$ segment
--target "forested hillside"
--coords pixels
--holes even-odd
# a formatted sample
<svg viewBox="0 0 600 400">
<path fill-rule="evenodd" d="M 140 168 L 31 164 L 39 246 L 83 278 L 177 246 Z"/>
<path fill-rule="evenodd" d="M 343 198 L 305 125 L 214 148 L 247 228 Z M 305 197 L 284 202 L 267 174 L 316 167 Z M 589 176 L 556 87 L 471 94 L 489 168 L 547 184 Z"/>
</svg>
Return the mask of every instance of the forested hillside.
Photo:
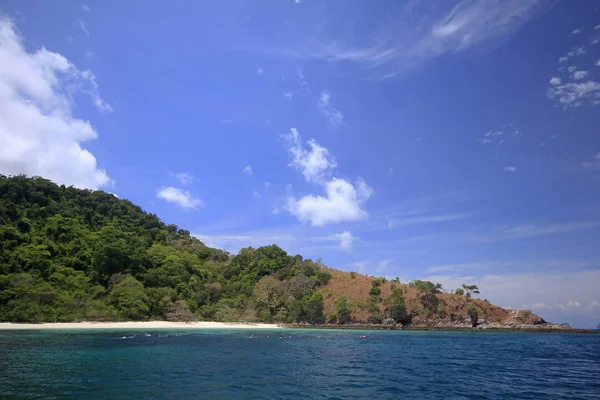
<svg viewBox="0 0 600 400">
<path fill-rule="evenodd" d="M 103 321 L 156 319 L 178 321 L 208 320 L 244 322 L 258 321 L 288 323 L 336 323 L 361 322 L 393 324 L 475 326 L 482 323 L 541 324 L 544 320 L 531 312 L 505 310 L 484 300 L 473 299 L 471 294 L 479 294 L 477 286 L 464 285 L 450 293 L 443 293 L 441 285 L 417 280 L 407 283 L 329 269 L 320 263 L 290 255 L 275 245 L 256 248 L 242 248 L 236 256 L 206 246 L 187 231 L 160 221 L 157 216 L 143 211 L 140 207 L 107 193 L 59 186 L 43 178 L 9 177 L 0 175 L 0 321 L 31 322 Z"/>
<path fill-rule="evenodd" d="M 249 247 L 232 256 L 226 252 L 208 247 L 175 225 L 167 225 L 132 203 L 101 191 L 83 190 L 57 185 L 43 178 L 9 177 L 0 175 L 0 321 L 142 320 L 151 319 L 184 320 L 203 319 L 225 321 L 298 321 L 319 322 L 323 321 L 323 298 L 317 288 L 331 278 L 326 268 L 319 263 L 293 256 L 274 245 L 256 249 Z"/>
</svg>

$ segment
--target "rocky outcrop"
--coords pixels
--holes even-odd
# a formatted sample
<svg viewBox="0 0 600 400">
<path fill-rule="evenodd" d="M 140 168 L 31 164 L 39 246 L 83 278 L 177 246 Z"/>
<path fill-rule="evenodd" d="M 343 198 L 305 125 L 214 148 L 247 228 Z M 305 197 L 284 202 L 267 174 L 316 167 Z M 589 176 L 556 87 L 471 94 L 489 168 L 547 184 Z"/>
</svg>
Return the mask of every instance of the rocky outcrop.
<svg viewBox="0 0 600 400">
<path fill-rule="evenodd" d="M 508 316 L 503 320 L 503 324 L 524 324 L 533 325 L 544 324 L 546 321 L 542 318 L 528 310 L 511 310 Z"/>
<path fill-rule="evenodd" d="M 465 319 L 461 321 L 437 320 L 424 320 L 418 321 L 405 327 L 407 329 L 429 329 L 452 330 L 496 330 L 513 331 L 517 330 L 526 331 L 567 331 L 574 330 L 568 324 L 548 323 L 549 322 L 535 323 L 490 323 L 483 319 L 478 320 L 475 325 L 470 319 Z"/>
</svg>

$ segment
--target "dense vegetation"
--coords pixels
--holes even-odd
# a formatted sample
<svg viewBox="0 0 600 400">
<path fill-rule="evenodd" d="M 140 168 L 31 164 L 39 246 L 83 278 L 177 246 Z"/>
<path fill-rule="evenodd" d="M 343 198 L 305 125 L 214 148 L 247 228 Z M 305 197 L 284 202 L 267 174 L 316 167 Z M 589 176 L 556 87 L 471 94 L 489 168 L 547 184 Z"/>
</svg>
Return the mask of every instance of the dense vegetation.
<svg viewBox="0 0 600 400">
<path fill-rule="evenodd" d="M 82 190 L 58 185 L 42 178 L 8 177 L 0 175 L 0 321 L 140 320 L 157 319 L 190 321 L 197 319 L 231 321 L 323 322 L 323 297 L 319 289 L 331 276 L 321 263 L 290 255 L 275 245 L 258 248 L 244 248 L 236 255 L 208 247 L 175 225 L 166 225 L 154 215 L 144 211 L 130 202 L 101 191 Z"/>
</svg>

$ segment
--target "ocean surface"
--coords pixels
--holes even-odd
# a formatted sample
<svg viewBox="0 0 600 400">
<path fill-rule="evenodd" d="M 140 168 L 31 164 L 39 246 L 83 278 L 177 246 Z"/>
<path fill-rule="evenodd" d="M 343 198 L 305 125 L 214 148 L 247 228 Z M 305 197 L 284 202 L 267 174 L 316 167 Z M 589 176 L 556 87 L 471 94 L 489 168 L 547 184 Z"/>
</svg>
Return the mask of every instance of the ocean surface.
<svg viewBox="0 0 600 400">
<path fill-rule="evenodd" d="M 7 399 L 600 399 L 600 335 L 543 333 L 338 331 L 328 330 L 241 330 L 117 331 L 0 331 L 0 398 Z"/>
</svg>

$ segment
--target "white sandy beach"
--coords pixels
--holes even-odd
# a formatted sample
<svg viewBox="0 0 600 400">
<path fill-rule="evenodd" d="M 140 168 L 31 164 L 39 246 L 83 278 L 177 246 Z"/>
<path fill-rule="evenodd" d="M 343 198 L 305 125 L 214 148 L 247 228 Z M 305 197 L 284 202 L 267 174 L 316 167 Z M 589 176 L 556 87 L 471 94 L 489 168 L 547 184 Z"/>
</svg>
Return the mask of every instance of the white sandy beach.
<svg viewBox="0 0 600 400">
<path fill-rule="evenodd" d="M 141 321 L 135 322 L 90 322 L 68 323 L 42 323 L 38 324 L 22 323 L 0 323 L 0 330 L 36 330 L 59 329 L 135 329 L 143 330 L 154 329 L 280 329 L 279 325 L 271 324 L 256 324 L 234 323 L 210 322 L 205 321 L 188 323 L 180 322 L 156 321 Z"/>
</svg>

